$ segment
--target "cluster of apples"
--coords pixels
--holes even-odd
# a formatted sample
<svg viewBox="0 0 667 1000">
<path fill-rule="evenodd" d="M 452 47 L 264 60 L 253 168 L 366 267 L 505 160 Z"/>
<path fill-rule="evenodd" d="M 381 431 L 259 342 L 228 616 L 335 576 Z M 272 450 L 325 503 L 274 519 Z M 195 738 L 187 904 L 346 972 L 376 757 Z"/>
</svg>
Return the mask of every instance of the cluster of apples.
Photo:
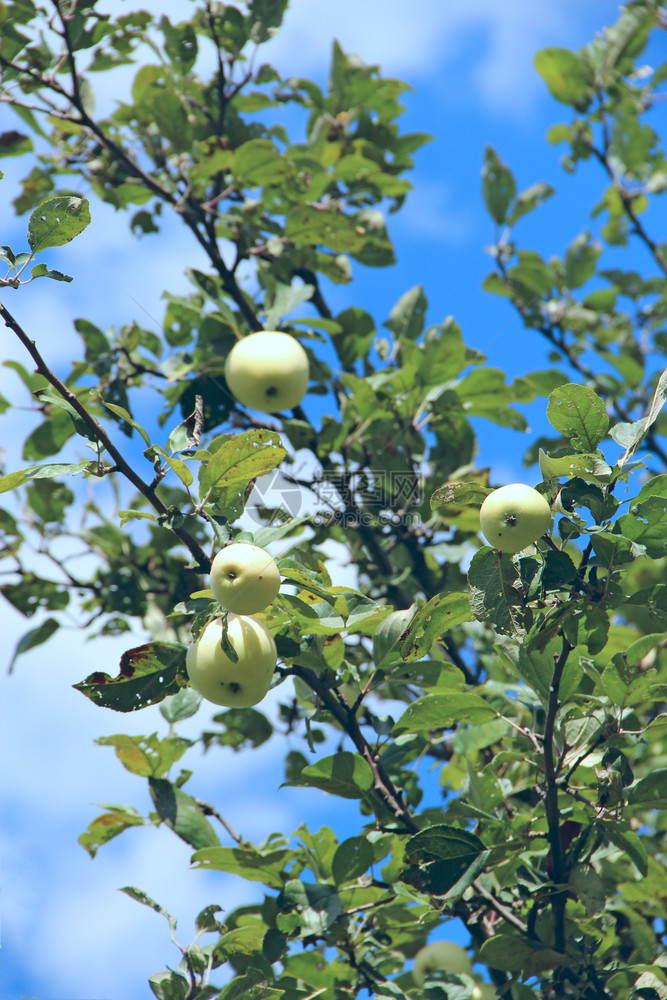
<svg viewBox="0 0 667 1000">
<path fill-rule="evenodd" d="M 269 690 L 277 658 L 275 642 L 268 629 L 253 614 L 266 608 L 278 596 L 280 577 L 276 562 L 263 548 L 247 543 L 232 543 L 216 555 L 211 567 L 210 584 L 214 596 L 226 612 L 227 639 L 237 656 L 236 661 L 230 658 L 223 647 L 224 617 L 215 618 L 204 630 L 199 639 L 187 649 L 186 668 L 191 684 L 203 697 L 217 705 L 232 707 L 248 707 L 259 703 Z M 225 376 L 229 390 L 242 405 L 261 412 L 275 413 L 298 406 L 308 390 L 309 366 L 307 353 L 297 339 L 285 332 L 265 330 L 250 334 L 237 341 L 226 359 Z"/>
<path fill-rule="evenodd" d="M 228 614 L 211 622 L 187 651 L 186 666 L 191 685 L 204 697 L 217 705 L 243 707 L 258 704 L 269 690 L 277 658 L 275 642 L 265 625 L 252 615 L 272 603 L 279 591 L 280 577 L 275 561 L 263 548 L 247 543 L 232 543 L 216 555 L 211 568 L 210 584 L 215 597 Z M 307 353 L 297 339 L 286 332 L 265 330 L 250 334 L 237 341 L 225 361 L 225 377 L 230 391 L 242 405 L 261 412 L 276 413 L 298 406 L 307 392 L 310 371 Z M 545 497 L 536 490 L 522 484 L 512 484 L 495 490 L 485 498 L 480 511 L 480 527 L 488 542 L 502 552 L 518 553 L 550 529 L 552 511 Z M 236 653 L 236 661 L 227 656 L 223 642 L 225 628 L 228 641 Z"/>
<path fill-rule="evenodd" d="M 216 618 L 206 626 L 199 639 L 188 647 L 186 658 L 186 668 L 192 686 L 208 701 L 225 707 L 248 707 L 259 703 L 266 695 L 270 687 L 277 659 L 276 645 L 267 627 L 252 615 L 270 605 L 279 592 L 280 576 L 276 562 L 266 550 L 250 543 L 234 542 L 218 552 L 211 565 L 210 586 L 215 598 L 227 612 L 227 638 L 238 657 L 235 661 L 226 653 L 222 643 L 224 623 L 223 616 Z"/>
</svg>

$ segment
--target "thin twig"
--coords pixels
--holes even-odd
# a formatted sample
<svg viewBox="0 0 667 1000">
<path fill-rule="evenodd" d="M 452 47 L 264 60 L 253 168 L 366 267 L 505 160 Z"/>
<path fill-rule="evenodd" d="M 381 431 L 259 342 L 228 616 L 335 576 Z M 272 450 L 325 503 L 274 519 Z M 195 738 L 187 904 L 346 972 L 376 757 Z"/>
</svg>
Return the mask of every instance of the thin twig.
<svg viewBox="0 0 667 1000">
<path fill-rule="evenodd" d="M 228 822 L 213 806 L 201 799 L 195 798 L 195 803 L 201 810 L 204 815 L 211 816 L 218 820 L 236 843 L 243 844 L 243 839 L 233 828 Z"/>
<path fill-rule="evenodd" d="M 116 447 L 104 429 L 77 397 L 50 369 L 37 348 L 35 342 L 30 339 L 18 322 L 0 302 L 0 316 L 8 327 L 15 333 L 36 364 L 36 372 L 42 375 L 58 393 L 75 411 L 93 433 L 96 439 L 112 458 L 118 471 L 144 496 L 159 515 L 166 517 L 169 513 L 169 509 L 146 482 L 135 472 Z M 201 573 L 210 572 L 210 559 L 197 542 L 186 529 L 171 525 L 171 529 L 189 550 Z"/>
<path fill-rule="evenodd" d="M 476 892 L 478 892 L 501 917 L 525 935 L 528 929 L 526 923 L 521 920 L 499 901 L 492 893 L 488 892 L 477 878 L 473 882 L 473 886 Z"/>
</svg>

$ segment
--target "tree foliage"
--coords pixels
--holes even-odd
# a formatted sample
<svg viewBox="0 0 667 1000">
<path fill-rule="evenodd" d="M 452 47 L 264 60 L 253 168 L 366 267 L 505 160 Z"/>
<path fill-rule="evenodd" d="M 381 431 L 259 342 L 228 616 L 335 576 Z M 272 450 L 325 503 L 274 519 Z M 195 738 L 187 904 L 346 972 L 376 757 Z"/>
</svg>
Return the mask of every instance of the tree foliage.
<svg viewBox="0 0 667 1000">
<path fill-rule="evenodd" d="M 530 334 L 549 342 L 551 367 L 508 382 L 464 341 L 454 318 L 426 327 L 427 296 L 421 286 L 403 291 L 383 325 L 359 305 L 334 315 L 326 299 L 331 285 L 352 282 L 353 267 L 395 264 L 387 220 L 409 194 L 412 157 L 428 136 L 400 131 L 402 84 L 333 45 L 328 85 L 281 75 L 262 59 L 263 45 L 280 26 L 287 0 L 197 4 L 180 24 L 139 10 L 112 17 L 87 3 L 10 1 L 0 5 L 2 99 L 18 114 L 17 127 L 0 135 L 0 151 L 30 163 L 13 208 L 28 217 L 26 249 L 2 246 L 3 289 L 18 289 L 40 277 L 71 281 L 38 258 L 80 234 L 100 200 L 126 213 L 132 232 L 158 241 L 165 214 L 172 211 L 208 257 L 207 270 L 189 269 L 190 294 L 169 295 L 159 333 L 134 323 L 105 331 L 83 318 L 74 323 L 83 348 L 67 373 L 55 374 L 43 332 L 24 330 L 2 300 L 0 316 L 26 350 L 26 366 L 11 362 L 43 420 L 23 442 L 23 466 L 0 477 L 4 599 L 32 622 L 11 661 L 52 637 L 66 615 L 93 637 L 143 630 L 146 642 L 128 649 L 118 665 L 83 677 L 77 688 L 103 709 L 125 713 L 159 702 L 167 735 L 105 737 L 123 766 L 148 784 L 149 811 L 109 805 L 79 838 L 89 854 L 131 827 L 160 822 L 193 849 L 193 864 L 261 884 L 264 898 L 221 917 L 216 905 L 204 908 L 179 966 L 150 977 L 151 990 L 161 1000 L 250 997 L 260 1000 L 363 997 L 468 1000 L 476 984 L 467 974 L 434 973 L 422 989 L 411 979 L 411 961 L 433 932 L 458 919 L 468 928 L 471 950 L 503 997 L 667 998 L 665 828 L 667 797 L 667 454 L 664 431 L 667 248 L 653 231 L 651 207 L 667 187 L 667 162 L 649 117 L 667 75 L 667 63 L 647 70 L 642 61 L 651 33 L 665 29 L 665 14 L 657 0 L 633 0 L 594 42 L 577 52 L 550 47 L 534 63 L 569 120 L 552 128 L 548 139 L 565 147 L 564 169 L 601 168 L 608 187 L 579 236 L 548 259 L 521 245 L 520 221 L 555 192 L 542 182 L 519 192 L 510 167 L 489 147 L 483 160 L 482 195 L 495 233 L 485 291 L 507 297 Z M 276 711 L 228 709 L 196 741 L 212 753 L 221 746 L 245 753 L 282 733 L 304 739 L 275 770 L 274 783 L 316 788 L 359 803 L 358 833 L 340 842 L 330 828 L 300 829 L 250 843 L 196 793 L 197 775 L 176 766 L 193 746 L 176 729 L 200 709 L 185 672 L 185 649 L 216 610 L 206 584 L 212 554 L 232 537 L 265 546 L 290 542 L 279 564 L 284 588 L 263 619 L 277 642 Z M 519 404 L 542 398 L 553 435 L 532 442 L 525 455 L 554 511 L 553 531 L 517 557 L 503 556 L 480 541 L 478 509 L 495 478 L 477 465 L 472 417 L 525 431 Z M 303 405 L 274 418 L 247 412 L 226 391 L 223 361 L 238 337 L 276 327 L 298 336 L 311 358 L 311 385 Z M 133 65 L 131 100 L 96 118 L 94 75 Z M 331 541 L 344 546 L 357 572 L 356 585 L 336 586 L 327 568 Z M 647 252 L 646 274 L 606 264 L 607 251 L 639 241 Z M 279 474 L 284 502 L 255 501 L 252 488 Z M 62 538 L 75 538 L 90 557 L 80 572 L 61 553 Z M 424 797 L 423 773 L 439 768 L 442 797 Z M 119 501 L 118 517 L 94 497 L 111 481 Z M 127 894 L 176 923 L 144 890 L 126 887 Z M 52 575 L 34 570 L 33 546 L 53 562 Z M 310 455 L 310 478 L 297 475 L 296 455 Z"/>
</svg>

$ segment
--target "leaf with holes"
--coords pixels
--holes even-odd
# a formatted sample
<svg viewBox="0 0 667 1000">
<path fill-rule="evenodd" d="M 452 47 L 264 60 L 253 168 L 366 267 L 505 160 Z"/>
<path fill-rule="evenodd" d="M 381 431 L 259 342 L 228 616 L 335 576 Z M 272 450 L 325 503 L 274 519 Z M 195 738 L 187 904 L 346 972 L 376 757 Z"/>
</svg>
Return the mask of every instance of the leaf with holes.
<svg viewBox="0 0 667 1000">
<path fill-rule="evenodd" d="M 185 666 L 186 647 L 178 643 L 152 642 L 126 651 L 121 657 L 119 675 L 114 678 L 103 672 L 94 672 L 83 681 L 73 686 L 97 705 L 123 712 L 133 711 L 159 702 L 168 695 L 176 694 L 180 689 L 177 676 L 186 677 Z"/>
<path fill-rule="evenodd" d="M 470 608 L 475 618 L 479 621 L 493 624 L 499 632 L 519 638 L 524 637 L 532 623 L 532 612 L 526 604 L 523 581 L 511 558 L 485 546 L 476 553 L 471 562 L 468 573 Z"/>
<path fill-rule="evenodd" d="M 47 248 L 63 245 L 71 241 L 87 227 L 91 220 L 88 200 L 74 196 L 62 196 L 49 199 L 32 212 L 28 227 L 28 242 L 34 254 Z"/>
<path fill-rule="evenodd" d="M 428 603 L 417 612 L 411 620 L 400 645 L 401 656 L 404 661 L 418 659 L 426 655 L 435 641 L 446 632 L 472 619 L 469 599 L 466 593 L 436 594 Z"/>
</svg>

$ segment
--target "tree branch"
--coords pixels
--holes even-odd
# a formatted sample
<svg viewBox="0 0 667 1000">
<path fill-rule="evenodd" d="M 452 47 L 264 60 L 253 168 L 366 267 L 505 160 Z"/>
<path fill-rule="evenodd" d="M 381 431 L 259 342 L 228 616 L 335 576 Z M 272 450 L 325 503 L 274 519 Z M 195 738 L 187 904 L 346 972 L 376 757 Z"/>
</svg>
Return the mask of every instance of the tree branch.
<svg viewBox="0 0 667 1000">
<path fill-rule="evenodd" d="M 159 515 L 166 517 L 170 510 L 156 494 L 153 488 L 138 475 L 121 454 L 103 428 L 76 396 L 50 369 L 37 348 L 35 342 L 30 339 L 18 322 L 0 302 L 0 317 L 16 335 L 36 363 L 36 372 L 42 375 L 57 392 L 77 413 L 93 433 L 96 440 L 106 450 L 113 460 L 118 471 L 144 496 Z M 171 529 L 190 552 L 201 573 L 210 572 L 210 560 L 197 541 L 185 529 L 170 525 Z"/>
<path fill-rule="evenodd" d="M 382 803 L 404 826 L 407 832 L 414 833 L 420 829 L 407 807 L 402 801 L 400 791 L 396 788 L 384 767 L 364 736 L 354 713 L 326 684 L 314 670 L 294 664 L 289 672 L 297 676 L 307 684 L 320 699 L 352 741 L 359 754 L 366 760 L 373 774 L 373 793 Z"/>
</svg>

